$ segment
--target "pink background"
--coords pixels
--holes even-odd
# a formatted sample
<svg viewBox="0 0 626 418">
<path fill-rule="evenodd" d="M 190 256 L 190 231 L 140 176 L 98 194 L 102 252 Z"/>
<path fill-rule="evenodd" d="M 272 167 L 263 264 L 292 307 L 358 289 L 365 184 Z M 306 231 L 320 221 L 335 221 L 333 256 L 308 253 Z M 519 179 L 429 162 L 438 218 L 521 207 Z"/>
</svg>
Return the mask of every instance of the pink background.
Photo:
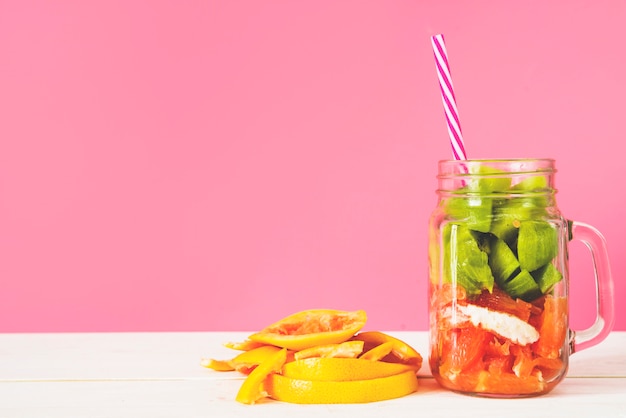
<svg viewBox="0 0 626 418">
<path fill-rule="evenodd" d="M 319 307 L 368 310 L 368 329 L 411 330 L 426 328 L 427 219 L 435 204 L 436 162 L 451 157 L 429 39 L 434 33 L 445 33 L 469 157 L 551 157 L 557 159 L 560 208 L 567 217 L 591 223 L 604 232 L 609 246 L 617 301 L 626 298 L 626 261 L 621 240 L 626 236 L 624 179 L 624 129 L 626 2 L 620 1 L 274 1 L 25 1 L 0 1 L 0 332 L 68 331 L 254 330 L 295 311 Z M 585 247 L 577 242 L 571 249 L 572 324 L 579 328 L 591 324 L 594 313 L 591 260 Z M 626 330 L 626 307 L 618 303 L 616 328 Z"/>
</svg>

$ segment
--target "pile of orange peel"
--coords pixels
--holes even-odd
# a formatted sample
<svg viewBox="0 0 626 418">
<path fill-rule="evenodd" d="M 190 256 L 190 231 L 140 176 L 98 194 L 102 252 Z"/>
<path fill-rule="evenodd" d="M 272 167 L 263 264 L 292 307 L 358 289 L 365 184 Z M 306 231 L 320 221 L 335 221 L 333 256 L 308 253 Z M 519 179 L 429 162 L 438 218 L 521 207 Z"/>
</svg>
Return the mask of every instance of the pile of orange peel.
<svg viewBox="0 0 626 418">
<path fill-rule="evenodd" d="M 422 364 L 422 356 L 408 344 L 390 335 L 377 331 L 359 332 L 365 324 L 367 317 L 364 311 L 347 311 L 316 309 L 296 313 L 285 318 L 248 337 L 245 341 L 236 343 L 228 342 L 224 346 L 242 352 L 228 360 L 203 359 L 200 365 L 218 371 L 234 371 L 247 375 L 234 399 L 244 404 L 253 404 L 265 398 L 301 404 L 362 403 L 398 398 L 415 392 L 418 388 L 417 373 Z"/>
</svg>

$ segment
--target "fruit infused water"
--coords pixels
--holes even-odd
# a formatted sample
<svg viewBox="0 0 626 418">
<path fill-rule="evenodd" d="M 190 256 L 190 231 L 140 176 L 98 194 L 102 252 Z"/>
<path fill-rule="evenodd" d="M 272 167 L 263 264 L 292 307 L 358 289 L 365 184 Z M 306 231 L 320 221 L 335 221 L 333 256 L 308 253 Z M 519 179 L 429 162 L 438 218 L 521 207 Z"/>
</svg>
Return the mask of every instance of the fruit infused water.
<svg viewBox="0 0 626 418">
<path fill-rule="evenodd" d="M 495 160 L 491 161 L 456 161 L 440 162 L 438 205 L 431 217 L 429 230 L 430 302 L 430 365 L 433 375 L 442 386 L 455 391 L 492 396 L 528 396 L 547 393 L 564 377 L 568 366 L 569 344 L 566 268 L 568 224 L 557 208 L 553 183 L 553 160 Z"/>
</svg>

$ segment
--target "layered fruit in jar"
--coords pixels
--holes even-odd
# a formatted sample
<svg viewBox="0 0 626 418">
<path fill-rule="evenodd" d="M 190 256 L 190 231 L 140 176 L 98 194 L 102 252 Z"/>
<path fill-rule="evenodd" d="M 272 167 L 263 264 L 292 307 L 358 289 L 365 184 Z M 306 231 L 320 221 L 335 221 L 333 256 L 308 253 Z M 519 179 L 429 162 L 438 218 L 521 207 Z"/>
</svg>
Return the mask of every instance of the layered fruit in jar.
<svg viewBox="0 0 626 418">
<path fill-rule="evenodd" d="M 566 373 L 568 355 L 567 289 L 563 277 L 561 258 L 566 256 L 560 231 L 568 229 L 553 202 L 553 192 L 544 176 L 532 175 L 512 183 L 511 177 L 487 172 L 477 180 L 468 181 L 459 189 L 441 197 L 439 206 L 431 218 L 429 256 L 430 266 L 430 365 L 433 375 L 442 386 L 455 391 L 492 396 L 530 396 L 545 393 L 552 389 Z"/>
</svg>

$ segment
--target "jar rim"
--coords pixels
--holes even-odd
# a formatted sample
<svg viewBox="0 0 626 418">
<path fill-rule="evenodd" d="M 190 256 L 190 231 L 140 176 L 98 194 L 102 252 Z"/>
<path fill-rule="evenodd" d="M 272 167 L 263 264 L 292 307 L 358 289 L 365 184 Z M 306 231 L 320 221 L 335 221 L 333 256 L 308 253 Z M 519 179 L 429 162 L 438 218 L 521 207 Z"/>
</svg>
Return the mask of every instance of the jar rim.
<svg viewBox="0 0 626 418">
<path fill-rule="evenodd" d="M 503 158 L 499 159 L 479 159 L 457 160 L 440 160 L 438 164 L 439 170 L 439 177 L 455 176 L 498 176 L 507 173 L 508 175 L 515 174 L 550 173 L 554 173 L 557 171 L 555 167 L 555 159 L 549 158 Z M 502 170 L 504 172 L 484 172 L 480 170 L 484 166 L 488 166 L 493 168 Z"/>
<path fill-rule="evenodd" d="M 500 162 L 504 163 L 509 162 L 517 162 L 515 163 L 524 162 L 537 162 L 554 163 L 556 159 L 552 158 L 496 158 L 490 159 L 486 158 L 484 159 L 471 159 L 459 160 L 445 159 L 439 160 L 439 163 L 454 163 L 458 164 L 465 163 L 477 163 Z"/>
</svg>

